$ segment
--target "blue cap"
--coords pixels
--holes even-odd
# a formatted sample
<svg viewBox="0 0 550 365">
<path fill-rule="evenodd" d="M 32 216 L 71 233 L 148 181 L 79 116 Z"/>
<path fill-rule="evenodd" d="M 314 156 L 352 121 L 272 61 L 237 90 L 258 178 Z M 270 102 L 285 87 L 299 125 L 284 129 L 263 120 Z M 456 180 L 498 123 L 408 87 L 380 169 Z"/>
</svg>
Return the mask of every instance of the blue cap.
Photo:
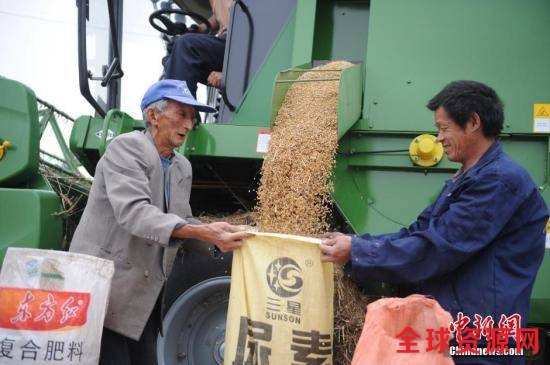
<svg viewBox="0 0 550 365">
<path fill-rule="evenodd" d="M 215 108 L 199 102 L 193 97 L 185 81 L 170 79 L 163 79 L 150 86 L 143 97 L 140 106 L 142 111 L 151 104 L 162 99 L 168 99 L 176 101 L 180 103 L 193 106 L 196 110 L 206 112 L 216 112 Z"/>
</svg>

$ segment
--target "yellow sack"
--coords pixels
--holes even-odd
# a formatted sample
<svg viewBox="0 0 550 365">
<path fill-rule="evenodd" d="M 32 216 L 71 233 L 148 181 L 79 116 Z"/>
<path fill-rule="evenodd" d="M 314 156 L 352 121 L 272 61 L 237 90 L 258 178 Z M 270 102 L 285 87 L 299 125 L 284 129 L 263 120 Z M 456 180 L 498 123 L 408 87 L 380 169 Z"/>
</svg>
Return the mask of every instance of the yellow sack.
<svg viewBox="0 0 550 365">
<path fill-rule="evenodd" d="M 225 344 L 224 365 L 259 364 L 332 364 L 333 326 L 333 298 L 334 288 L 332 263 L 322 263 L 320 259 L 319 240 L 305 237 L 265 233 L 258 233 L 253 237 L 246 239 L 241 249 L 233 251 L 232 274 Z"/>
</svg>

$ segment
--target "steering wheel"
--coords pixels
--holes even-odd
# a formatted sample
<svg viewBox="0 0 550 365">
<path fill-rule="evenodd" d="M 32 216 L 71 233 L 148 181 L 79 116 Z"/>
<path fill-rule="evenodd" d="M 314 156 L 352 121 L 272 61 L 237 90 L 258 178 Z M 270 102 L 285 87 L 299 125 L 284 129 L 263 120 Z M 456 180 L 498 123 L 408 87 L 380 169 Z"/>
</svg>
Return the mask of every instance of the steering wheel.
<svg viewBox="0 0 550 365">
<path fill-rule="evenodd" d="M 149 18 L 149 22 L 153 28 L 160 32 L 171 36 L 184 34 L 192 31 L 183 22 L 174 22 L 168 17 L 172 14 L 179 14 L 190 17 L 198 24 L 204 23 L 206 26 L 206 33 L 210 33 L 212 29 L 211 25 L 207 19 L 199 14 L 198 13 L 174 9 L 162 9 L 152 13 Z M 163 28 L 156 23 L 157 19 L 165 27 Z"/>
</svg>

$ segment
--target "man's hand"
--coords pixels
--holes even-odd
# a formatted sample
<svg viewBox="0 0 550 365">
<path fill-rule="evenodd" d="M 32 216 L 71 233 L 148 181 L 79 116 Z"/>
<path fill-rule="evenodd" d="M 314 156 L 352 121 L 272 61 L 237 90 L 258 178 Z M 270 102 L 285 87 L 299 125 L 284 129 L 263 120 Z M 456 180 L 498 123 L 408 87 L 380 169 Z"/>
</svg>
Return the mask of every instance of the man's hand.
<svg viewBox="0 0 550 365">
<path fill-rule="evenodd" d="M 246 238 L 250 237 L 254 234 L 246 231 L 245 232 L 246 227 L 233 225 L 223 222 L 216 222 L 208 224 L 187 224 L 173 231 L 173 236 L 180 238 L 191 238 L 214 243 L 222 252 L 226 252 L 234 250 L 242 245 L 242 240 Z"/>
<path fill-rule="evenodd" d="M 221 88 L 222 84 L 222 72 L 214 71 L 212 71 L 208 77 L 207 80 L 208 85 L 215 87 L 219 89 Z"/>
<path fill-rule="evenodd" d="M 216 37 L 217 35 L 218 37 L 222 35 L 227 32 L 227 27 L 223 26 L 225 27 L 221 27 L 216 33 Z"/>
<path fill-rule="evenodd" d="M 219 25 L 214 14 L 213 14 L 207 19 L 210 25 L 213 32 L 217 32 Z M 198 32 L 201 33 L 206 33 L 208 28 L 207 29 L 207 25 L 205 23 L 201 23 L 196 26 Z"/>
<path fill-rule="evenodd" d="M 207 236 L 206 240 L 215 244 L 222 252 L 226 252 L 234 250 L 242 245 L 242 240 L 252 236 L 252 233 L 244 231 L 242 227 L 229 224 L 225 222 L 213 222 L 215 223 L 206 224 L 207 232 Z"/>
<path fill-rule="evenodd" d="M 324 261 L 333 262 L 338 264 L 343 265 L 349 261 L 351 257 L 351 237 L 338 232 L 333 232 L 331 233 L 327 233 L 323 236 L 325 238 L 320 246 L 321 252 L 321 260 Z"/>
</svg>

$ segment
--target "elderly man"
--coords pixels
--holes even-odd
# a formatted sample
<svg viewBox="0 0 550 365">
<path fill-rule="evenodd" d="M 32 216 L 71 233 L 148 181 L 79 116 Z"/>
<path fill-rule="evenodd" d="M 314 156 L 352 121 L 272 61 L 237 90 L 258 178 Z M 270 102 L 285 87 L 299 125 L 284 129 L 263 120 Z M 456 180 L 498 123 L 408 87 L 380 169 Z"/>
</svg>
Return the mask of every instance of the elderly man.
<svg viewBox="0 0 550 365">
<path fill-rule="evenodd" d="M 353 279 L 361 283 L 370 279 L 391 282 L 417 282 L 420 292 L 432 296 L 456 318 L 459 312 L 471 319 L 470 326 L 475 325 L 475 316 L 485 319 L 491 316 L 496 328 L 503 315 L 507 318 L 518 313 L 522 317 L 522 326 L 526 325 L 531 293 L 536 275 L 543 258 L 545 247 L 545 229 L 548 218 L 547 207 L 537 187 L 524 168 L 509 158 L 502 150 L 497 138 L 503 127 L 503 105 L 494 90 L 482 83 L 471 81 L 457 81 L 449 84 L 428 103 L 427 107 L 435 113 L 435 124 L 439 132 L 437 140 L 442 143 L 449 160 L 461 163 L 461 168 L 451 180 L 447 181 L 436 201 L 425 209 L 413 224 L 393 234 L 350 236 L 339 233 L 329 233 L 321 247 L 323 260 L 343 264 L 349 262 Z M 485 364 L 494 363 L 519 364 L 524 362 L 522 357 L 505 358 L 500 356 L 470 358 L 456 355 L 455 362 Z M 488 343 L 482 337 L 479 346 L 484 346 Z"/>
<path fill-rule="evenodd" d="M 87 205 L 73 238 L 70 250 L 113 260 L 116 265 L 103 333 L 100 364 L 122 365 L 127 364 L 156 364 L 156 337 L 160 323 L 160 311 L 161 293 L 171 270 L 178 247 L 186 244 L 185 238 L 211 242 L 224 252 L 237 248 L 249 234 L 234 226 L 221 222 L 202 224 L 193 219 L 189 202 L 192 177 L 191 165 L 187 159 L 173 150 L 181 145 L 194 124 L 195 110 L 213 112 L 212 108 L 195 101 L 184 81 L 162 80 L 151 86 L 144 95 L 141 105 L 146 125 L 145 132 L 136 131 L 118 136 L 110 144 L 97 166 Z"/>
</svg>

